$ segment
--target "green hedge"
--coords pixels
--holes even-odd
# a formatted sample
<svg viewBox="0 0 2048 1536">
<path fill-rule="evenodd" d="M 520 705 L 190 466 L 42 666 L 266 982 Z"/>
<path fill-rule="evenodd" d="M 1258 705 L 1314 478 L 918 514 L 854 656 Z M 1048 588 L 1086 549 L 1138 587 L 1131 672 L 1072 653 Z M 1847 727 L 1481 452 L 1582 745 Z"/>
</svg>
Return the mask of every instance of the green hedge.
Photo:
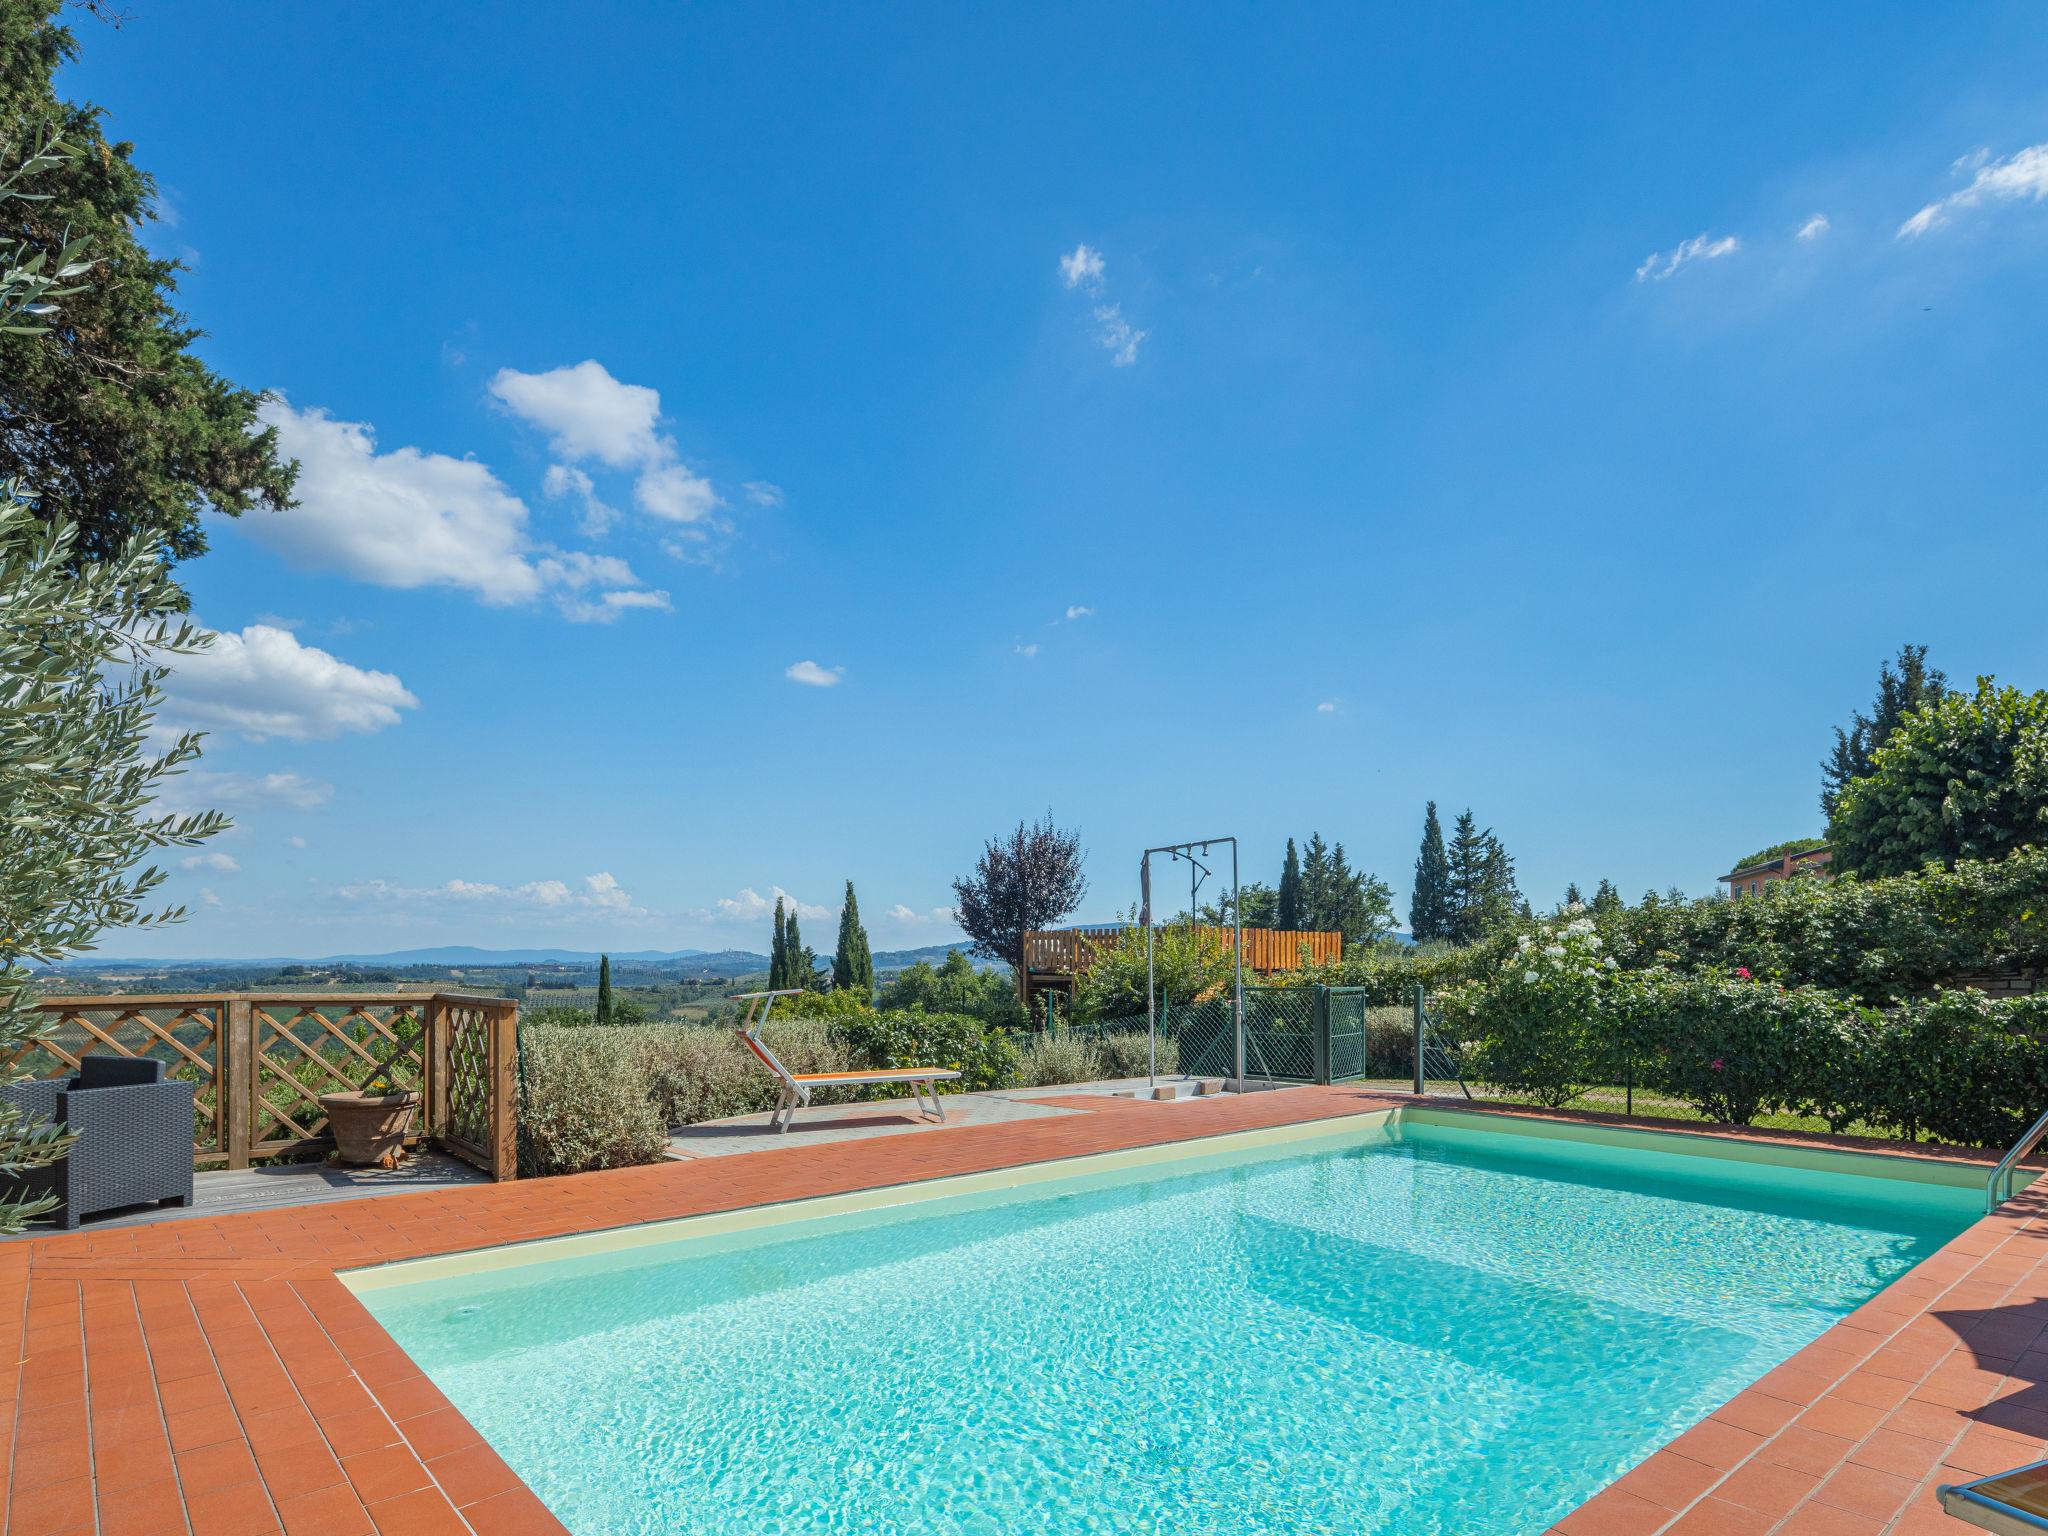
<svg viewBox="0 0 2048 1536">
<path fill-rule="evenodd" d="M 1625 969 L 1666 968 L 1727 974 L 1744 967 L 1759 979 L 1839 990 L 1875 1006 L 1926 993 L 1962 975 L 2048 970 L 2048 850 L 2027 848 L 1997 862 L 1972 862 L 1877 880 L 1801 878 L 1772 883 L 1756 896 L 1688 902 L 1653 901 L 1599 916 L 1599 929 Z"/>
<path fill-rule="evenodd" d="M 1593 995 L 1573 994 L 1571 1007 L 1546 995 L 1517 959 L 1492 976 L 1445 993 L 1441 1017 L 1464 1049 L 1472 1076 L 1502 1093 L 1562 1107 L 1589 1087 L 1630 1084 L 1640 1092 L 1681 1100 L 1712 1121 L 1748 1125 L 1763 1115 L 1808 1115 L 1839 1131 L 1858 1125 L 1879 1134 L 1993 1148 L 2009 1144 L 2048 1103 L 2048 996 L 1998 1000 L 1968 989 L 1941 991 L 1881 1010 L 1817 987 L 1789 987 L 1751 976 L 1606 969 L 1592 979 Z"/>
</svg>

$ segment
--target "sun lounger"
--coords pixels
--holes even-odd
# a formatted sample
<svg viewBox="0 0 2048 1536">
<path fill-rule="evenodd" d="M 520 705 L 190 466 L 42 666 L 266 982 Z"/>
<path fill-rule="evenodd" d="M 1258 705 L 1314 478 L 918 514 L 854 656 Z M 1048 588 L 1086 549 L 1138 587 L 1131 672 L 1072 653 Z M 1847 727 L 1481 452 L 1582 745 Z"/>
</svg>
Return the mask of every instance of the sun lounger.
<svg viewBox="0 0 2048 1536">
<path fill-rule="evenodd" d="M 2022 1536 L 2026 1533 L 2048 1532 L 2048 1462 L 2040 1462 L 1960 1485 L 1943 1485 L 1938 1490 L 1938 1498 L 1948 1514 L 1960 1520 L 2004 1536 Z"/>
<path fill-rule="evenodd" d="M 896 1083 L 907 1084 L 920 1113 L 942 1123 L 946 1116 L 935 1086 L 939 1082 L 957 1080 L 963 1075 L 955 1069 L 924 1066 L 834 1073 L 797 1073 L 790 1071 L 758 1036 L 777 997 L 801 995 L 793 989 L 734 995 L 733 1000 L 749 1000 L 749 1010 L 738 1031 L 742 1044 L 778 1081 L 780 1088 L 777 1106 L 771 1118 L 771 1127 L 778 1132 L 786 1132 L 797 1108 L 809 1106 L 813 1088 Z"/>
</svg>

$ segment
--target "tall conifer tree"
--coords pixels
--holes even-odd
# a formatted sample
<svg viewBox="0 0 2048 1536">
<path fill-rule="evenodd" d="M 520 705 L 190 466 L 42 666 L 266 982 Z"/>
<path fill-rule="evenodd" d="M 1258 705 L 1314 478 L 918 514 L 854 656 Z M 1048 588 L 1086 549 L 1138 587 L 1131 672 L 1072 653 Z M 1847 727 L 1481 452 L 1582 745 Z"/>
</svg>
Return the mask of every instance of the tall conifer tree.
<svg viewBox="0 0 2048 1536">
<path fill-rule="evenodd" d="M 833 987 L 853 991 L 864 999 L 871 999 L 874 988 L 874 975 L 871 948 L 859 915 L 853 883 L 849 878 L 846 886 L 832 971 Z"/>
<path fill-rule="evenodd" d="M 778 896 L 774 913 L 774 933 L 771 947 L 768 986 L 768 990 L 781 990 L 788 986 L 788 945 L 786 919 L 783 899 Z"/>
<path fill-rule="evenodd" d="M 1297 931 L 1303 928 L 1301 865 L 1294 838 L 1287 839 L 1284 863 L 1278 884 L 1275 927 L 1284 931 Z"/>
<path fill-rule="evenodd" d="M 611 968 L 608 953 L 600 957 L 595 1014 L 597 1024 L 609 1026 L 613 1021 L 613 1000 Z"/>
<path fill-rule="evenodd" d="M 1449 865 L 1436 803 L 1430 800 L 1427 805 L 1420 850 L 1416 864 L 1410 911 L 1410 931 L 1417 942 L 1441 940 L 1449 936 L 1451 905 Z"/>
</svg>

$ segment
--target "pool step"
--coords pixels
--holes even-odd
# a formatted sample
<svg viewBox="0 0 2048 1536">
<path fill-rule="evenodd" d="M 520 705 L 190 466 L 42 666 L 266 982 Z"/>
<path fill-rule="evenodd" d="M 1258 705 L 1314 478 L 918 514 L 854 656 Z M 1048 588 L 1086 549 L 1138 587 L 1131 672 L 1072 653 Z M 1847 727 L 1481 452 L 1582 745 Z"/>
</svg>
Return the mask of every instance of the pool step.
<svg viewBox="0 0 2048 1536">
<path fill-rule="evenodd" d="M 1141 1100 L 1166 1101 L 1219 1095 L 1225 1090 L 1226 1079 L 1202 1079 L 1194 1081 L 1179 1081 L 1159 1083 L 1146 1087 L 1115 1090 L 1113 1096 Z"/>
</svg>

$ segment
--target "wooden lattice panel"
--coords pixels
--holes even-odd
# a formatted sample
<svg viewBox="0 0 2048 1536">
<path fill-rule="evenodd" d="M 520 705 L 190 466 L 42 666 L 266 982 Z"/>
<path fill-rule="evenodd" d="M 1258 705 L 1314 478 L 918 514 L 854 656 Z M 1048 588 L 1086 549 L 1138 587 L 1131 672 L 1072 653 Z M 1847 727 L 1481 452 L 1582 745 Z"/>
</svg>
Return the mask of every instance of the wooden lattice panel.
<svg viewBox="0 0 2048 1536">
<path fill-rule="evenodd" d="M 32 1077 L 64 1077 L 78 1072 L 81 1058 L 94 1054 L 162 1059 L 168 1077 L 194 1082 L 195 1151 L 202 1155 L 218 1154 L 226 1149 L 220 1099 L 220 1041 L 224 1002 L 111 997 L 102 1002 L 94 999 L 62 999 L 42 1007 L 44 1032 L 1 1063 Z"/>
<path fill-rule="evenodd" d="M 252 1142 L 260 1147 L 309 1140 L 326 1133 L 326 1118 L 318 1103 L 320 1094 L 360 1089 L 386 1070 L 397 1085 L 418 1089 L 423 1077 L 421 1011 L 392 1003 L 349 1005 L 339 1000 L 334 1004 L 254 1005 L 252 1014 L 255 1065 Z"/>
<path fill-rule="evenodd" d="M 447 1125 L 445 1133 L 481 1151 L 492 1146 L 492 1072 L 489 1015 L 479 1007 L 451 1004 L 445 1006 L 444 1017 L 448 1035 Z"/>
</svg>

